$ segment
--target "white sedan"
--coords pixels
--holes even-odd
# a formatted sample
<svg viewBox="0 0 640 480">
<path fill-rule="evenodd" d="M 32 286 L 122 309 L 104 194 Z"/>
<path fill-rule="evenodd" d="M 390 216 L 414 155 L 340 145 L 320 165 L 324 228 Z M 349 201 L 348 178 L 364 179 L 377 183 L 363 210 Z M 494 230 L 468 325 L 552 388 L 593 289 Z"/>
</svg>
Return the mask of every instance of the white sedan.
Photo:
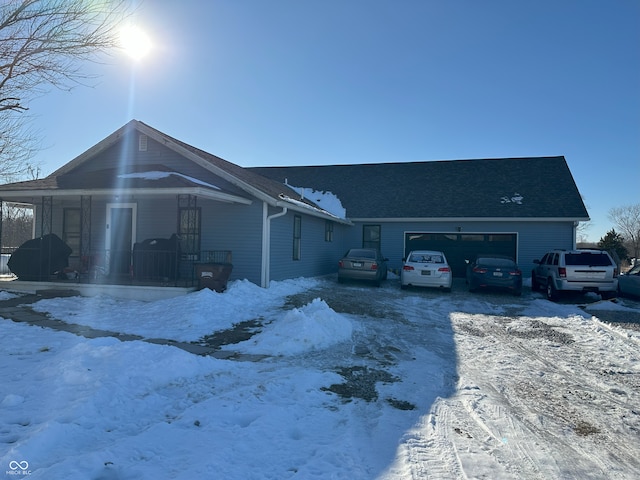
<svg viewBox="0 0 640 480">
<path fill-rule="evenodd" d="M 452 272 L 450 267 L 443 252 L 437 251 L 420 250 L 418 251 L 412 251 L 404 261 L 403 268 L 401 272 L 401 288 L 405 289 L 410 286 L 433 287 L 441 288 L 448 292 L 451 291 L 452 281 Z"/>
</svg>

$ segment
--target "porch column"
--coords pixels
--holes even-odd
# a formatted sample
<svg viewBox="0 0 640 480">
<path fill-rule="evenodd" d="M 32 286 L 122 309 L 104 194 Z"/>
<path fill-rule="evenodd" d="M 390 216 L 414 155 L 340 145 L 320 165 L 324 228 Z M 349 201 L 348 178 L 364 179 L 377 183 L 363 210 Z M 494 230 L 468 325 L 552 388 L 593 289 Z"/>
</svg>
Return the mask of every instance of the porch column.
<svg viewBox="0 0 640 480">
<path fill-rule="evenodd" d="M 91 204 L 92 196 L 81 196 L 80 200 L 81 208 L 80 243 L 80 252 L 79 252 L 81 261 L 86 258 L 91 254 Z"/>
<path fill-rule="evenodd" d="M 187 259 L 186 261 L 185 270 L 192 282 L 195 280 L 195 273 L 194 262 L 200 259 L 201 252 L 196 251 L 197 244 L 196 243 L 197 215 L 196 209 L 197 207 L 197 197 L 190 194 L 178 194 L 177 231 L 178 241 L 182 249 L 183 258 Z M 182 258 L 176 258 L 176 265 L 180 265 Z"/>
<path fill-rule="evenodd" d="M 41 226 L 40 237 L 52 233 L 52 225 L 53 221 L 52 214 L 52 196 L 43 196 L 41 200 Z"/>
<path fill-rule="evenodd" d="M 0 252 L 2 252 L 2 248 L 3 242 L 2 244 L 3 238 L 3 220 L 4 214 L 3 216 L 4 208 L 4 203 L 2 199 L 0 197 Z"/>
</svg>

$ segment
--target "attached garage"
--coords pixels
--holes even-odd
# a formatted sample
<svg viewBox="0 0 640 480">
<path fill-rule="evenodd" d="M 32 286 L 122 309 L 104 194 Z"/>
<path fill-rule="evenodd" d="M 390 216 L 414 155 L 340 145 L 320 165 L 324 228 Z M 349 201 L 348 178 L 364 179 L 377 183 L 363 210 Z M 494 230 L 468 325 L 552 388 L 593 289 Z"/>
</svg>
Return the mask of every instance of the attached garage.
<svg viewBox="0 0 640 480">
<path fill-rule="evenodd" d="M 466 273 L 466 266 L 465 259 L 471 259 L 480 254 L 495 254 L 509 256 L 517 260 L 517 249 L 518 237 L 517 233 L 490 233 L 486 232 L 480 233 L 461 233 L 457 232 L 451 233 L 405 232 L 404 247 L 405 258 L 411 250 L 435 250 L 444 252 L 451 266 L 454 277 L 464 277 Z"/>
</svg>

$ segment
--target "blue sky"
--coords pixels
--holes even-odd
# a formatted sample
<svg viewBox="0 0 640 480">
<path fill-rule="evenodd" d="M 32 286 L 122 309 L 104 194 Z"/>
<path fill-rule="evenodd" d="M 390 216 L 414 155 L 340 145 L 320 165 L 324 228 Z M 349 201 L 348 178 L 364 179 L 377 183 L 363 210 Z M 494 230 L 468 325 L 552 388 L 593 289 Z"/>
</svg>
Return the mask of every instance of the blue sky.
<svg viewBox="0 0 640 480">
<path fill-rule="evenodd" d="M 154 47 L 149 55 L 136 63 L 118 52 L 102 64 L 87 64 L 87 71 L 100 76 L 91 86 L 52 92 L 31 102 L 36 128 L 42 136 L 42 151 L 37 158 L 45 176 L 134 118 L 190 144 L 243 166 L 342 164 L 565 155 L 592 220 L 586 236 L 595 242 L 613 227 L 606 215 L 611 208 L 640 202 L 637 181 L 640 176 L 640 2 L 636 0 L 536 0 L 438 0 L 145 0 L 139 4 L 133 20 L 151 36 Z M 553 180 L 549 179 L 549 196 L 555 195 Z"/>
</svg>

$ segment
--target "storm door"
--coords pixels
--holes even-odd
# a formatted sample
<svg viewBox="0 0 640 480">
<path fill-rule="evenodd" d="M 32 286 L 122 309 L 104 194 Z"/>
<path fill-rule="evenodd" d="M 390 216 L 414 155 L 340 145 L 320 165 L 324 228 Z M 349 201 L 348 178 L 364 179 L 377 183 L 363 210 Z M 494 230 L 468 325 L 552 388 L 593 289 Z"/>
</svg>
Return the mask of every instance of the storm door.
<svg viewBox="0 0 640 480">
<path fill-rule="evenodd" d="M 132 257 L 132 251 L 135 240 L 137 205 L 130 203 L 125 204 L 107 204 L 106 221 L 106 256 L 108 268 L 108 273 L 112 275 L 127 275 L 131 273 Z"/>
</svg>

